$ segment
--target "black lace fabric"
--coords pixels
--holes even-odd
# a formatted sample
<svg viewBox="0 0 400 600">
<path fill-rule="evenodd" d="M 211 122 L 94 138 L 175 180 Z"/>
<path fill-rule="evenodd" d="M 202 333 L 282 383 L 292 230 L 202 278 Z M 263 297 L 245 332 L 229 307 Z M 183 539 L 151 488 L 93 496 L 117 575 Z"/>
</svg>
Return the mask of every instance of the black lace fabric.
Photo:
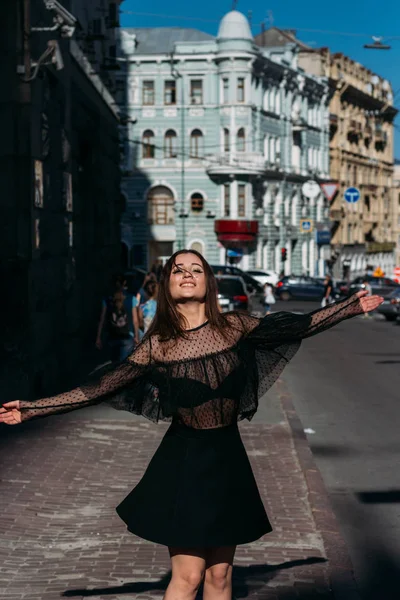
<svg viewBox="0 0 400 600">
<path fill-rule="evenodd" d="M 26 420 L 69 411 L 106 401 L 116 408 L 144 416 L 152 421 L 171 420 L 199 429 L 222 427 L 244 418 L 251 419 L 257 409 L 259 400 L 273 384 L 296 353 L 303 339 L 324 331 L 339 322 L 363 312 L 358 298 L 354 296 L 343 301 L 304 315 L 299 315 L 288 312 L 277 312 L 261 319 L 240 313 L 227 313 L 229 325 L 223 334 L 213 329 L 209 323 L 188 332 L 187 339 L 183 338 L 170 342 L 161 342 L 154 336 L 146 339 L 139 345 L 128 359 L 119 365 L 100 370 L 82 386 L 66 393 L 32 402 L 21 401 L 22 420 Z"/>
</svg>

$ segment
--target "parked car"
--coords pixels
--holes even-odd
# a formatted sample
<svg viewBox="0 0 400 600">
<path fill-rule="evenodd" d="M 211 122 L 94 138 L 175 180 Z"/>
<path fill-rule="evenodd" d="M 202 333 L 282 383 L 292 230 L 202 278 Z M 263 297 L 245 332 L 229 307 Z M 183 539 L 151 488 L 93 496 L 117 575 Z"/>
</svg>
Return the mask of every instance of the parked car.
<svg viewBox="0 0 400 600">
<path fill-rule="evenodd" d="M 223 312 L 234 310 L 245 310 L 253 314 L 260 316 L 264 315 L 264 294 L 261 298 L 258 294 L 250 294 L 244 281 L 241 277 L 230 275 L 217 275 L 216 278 L 218 289 L 218 300 Z"/>
<path fill-rule="evenodd" d="M 304 276 L 294 276 L 292 275 L 283 277 L 277 284 L 275 290 L 275 294 L 276 298 L 285 301 L 293 299 L 306 300 L 312 300 L 319 301 L 323 298 L 324 288 L 323 282 L 319 281 L 315 278 Z"/>
<path fill-rule="evenodd" d="M 367 280 L 370 286 L 371 286 L 372 294 L 376 294 L 384 297 L 385 298 L 391 294 L 394 290 L 400 287 L 395 281 L 389 278 L 385 277 L 377 277 L 370 275 L 359 277 L 355 278 L 350 284 L 348 290 L 348 295 L 351 295 L 363 289 L 364 287 L 363 282 Z"/>
<path fill-rule="evenodd" d="M 382 304 L 378 307 L 377 312 L 381 314 L 389 321 L 395 321 L 400 314 L 400 287 L 391 292 L 384 300 Z"/>
<path fill-rule="evenodd" d="M 254 292 L 263 294 L 263 288 L 261 284 L 255 279 L 237 267 L 230 265 L 210 265 L 215 275 L 232 275 L 241 277 L 244 281 L 249 292 L 254 294 Z"/>
<path fill-rule="evenodd" d="M 266 271 L 259 269 L 254 269 L 246 271 L 248 275 L 249 275 L 258 281 L 261 285 L 270 284 L 274 287 L 277 283 L 280 277 L 275 272 L 271 271 Z"/>
</svg>

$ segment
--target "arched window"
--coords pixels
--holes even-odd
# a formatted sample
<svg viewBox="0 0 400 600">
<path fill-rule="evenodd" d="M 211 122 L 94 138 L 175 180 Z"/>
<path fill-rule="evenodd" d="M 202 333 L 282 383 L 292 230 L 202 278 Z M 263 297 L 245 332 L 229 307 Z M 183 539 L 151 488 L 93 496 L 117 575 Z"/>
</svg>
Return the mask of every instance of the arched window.
<svg viewBox="0 0 400 600">
<path fill-rule="evenodd" d="M 200 158 L 203 153 L 203 135 L 201 131 L 196 129 L 191 132 L 190 139 L 190 158 Z"/>
<path fill-rule="evenodd" d="M 142 136 L 142 155 L 143 159 L 154 159 L 155 155 L 154 140 L 154 133 L 150 130 L 146 130 Z"/>
<path fill-rule="evenodd" d="M 229 129 L 225 128 L 224 127 L 223 134 L 223 139 L 224 153 L 229 153 L 230 151 L 230 134 Z"/>
<path fill-rule="evenodd" d="M 148 220 L 149 224 L 160 225 L 167 225 L 174 224 L 174 198 L 170 189 L 165 186 L 156 186 L 149 191 L 147 196 L 148 210 Z"/>
<path fill-rule="evenodd" d="M 237 151 L 240 152 L 245 152 L 245 130 L 244 128 L 240 128 L 238 131 L 237 136 Z"/>
<path fill-rule="evenodd" d="M 196 213 L 199 213 L 203 211 L 204 207 L 204 199 L 202 194 L 197 192 L 192 194 L 190 199 L 191 203 L 191 210 Z"/>
<path fill-rule="evenodd" d="M 202 242 L 194 242 L 190 245 L 190 249 L 194 250 L 198 252 L 203 255 L 204 253 L 204 247 Z"/>
<path fill-rule="evenodd" d="M 173 130 L 169 130 L 165 133 L 164 142 L 164 158 L 177 158 L 177 133 Z"/>
</svg>

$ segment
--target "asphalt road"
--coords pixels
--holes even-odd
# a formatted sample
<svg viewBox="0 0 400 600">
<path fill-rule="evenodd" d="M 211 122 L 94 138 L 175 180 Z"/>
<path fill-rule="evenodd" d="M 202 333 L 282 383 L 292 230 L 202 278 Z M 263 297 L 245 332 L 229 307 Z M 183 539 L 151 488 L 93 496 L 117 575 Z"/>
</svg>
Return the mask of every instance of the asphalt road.
<svg viewBox="0 0 400 600">
<path fill-rule="evenodd" d="M 400 577 L 400 325 L 386 322 L 378 314 L 370 319 L 360 317 L 341 323 L 329 331 L 305 341 L 299 353 L 284 372 L 284 378 L 291 394 L 296 409 L 305 429 L 312 429 L 308 437 L 317 465 L 321 472 L 353 561 L 358 582 L 366 597 L 385 598 L 390 596 L 383 588 L 398 591 Z M 318 307 L 315 303 L 278 303 L 274 308 L 306 312 Z"/>
</svg>

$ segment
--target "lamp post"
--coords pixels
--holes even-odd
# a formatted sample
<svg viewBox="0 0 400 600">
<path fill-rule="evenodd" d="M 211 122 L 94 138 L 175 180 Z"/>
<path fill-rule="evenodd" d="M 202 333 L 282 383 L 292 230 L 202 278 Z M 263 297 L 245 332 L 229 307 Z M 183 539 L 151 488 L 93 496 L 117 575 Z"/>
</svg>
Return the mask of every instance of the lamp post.
<svg viewBox="0 0 400 600">
<path fill-rule="evenodd" d="M 185 213 L 185 136 L 185 109 L 184 105 L 185 101 L 185 89 L 183 76 L 176 68 L 174 64 L 174 54 L 172 51 L 170 57 L 171 69 L 171 74 L 175 81 L 176 89 L 177 87 L 178 78 L 181 80 L 180 93 L 181 138 L 181 186 L 180 184 L 181 198 L 180 209 L 178 214 L 181 221 L 181 236 L 177 243 L 179 251 L 185 248 L 186 240 L 186 228 L 185 219 L 187 215 Z"/>
</svg>

